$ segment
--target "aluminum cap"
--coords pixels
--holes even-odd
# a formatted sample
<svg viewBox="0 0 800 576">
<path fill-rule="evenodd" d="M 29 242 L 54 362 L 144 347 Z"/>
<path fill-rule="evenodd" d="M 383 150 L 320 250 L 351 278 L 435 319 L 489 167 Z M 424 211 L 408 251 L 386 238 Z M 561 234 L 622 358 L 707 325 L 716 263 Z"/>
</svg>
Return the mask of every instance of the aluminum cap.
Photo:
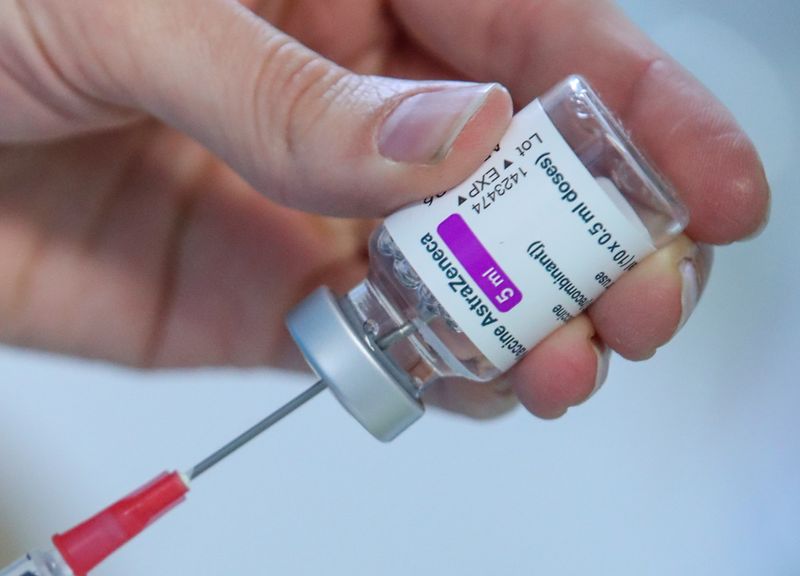
<svg viewBox="0 0 800 576">
<path fill-rule="evenodd" d="M 351 325 L 329 288 L 321 286 L 293 309 L 287 317 L 287 327 L 309 364 L 321 379 L 325 381 L 340 403 L 374 436 L 384 442 L 390 441 L 423 415 L 424 407 L 401 382 L 405 375 L 393 366 L 369 340 L 364 332 Z"/>
</svg>

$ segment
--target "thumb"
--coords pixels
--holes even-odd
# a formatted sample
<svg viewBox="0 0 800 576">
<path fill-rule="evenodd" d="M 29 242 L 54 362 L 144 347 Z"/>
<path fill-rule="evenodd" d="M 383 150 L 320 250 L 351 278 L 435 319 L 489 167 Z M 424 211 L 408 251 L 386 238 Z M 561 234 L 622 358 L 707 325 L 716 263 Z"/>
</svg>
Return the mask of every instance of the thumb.
<svg viewBox="0 0 800 576">
<path fill-rule="evenodd" d="M 500 85 L 453 82 L 420 82 L 353 74 L 307 49 L 237 3 L 225 0 L 144 0 L 136 2 L 29 0 L 15 4 L 28 6 L 26 18 L 41 52 L 69 88 L 69 100 L 60 104 L 60 114 L 79 94 L 91 101 L 107 102 L 122 114 L 142 109 L 200 141 L 232 166 L 260 191 L 284 204 L 309 211 L 348 216 L 378 216 L 412 201 L 455 185 L 480 163 L 500 138 L 511 116 L 510 97 Z M 86 102 L 79 111 L 86 117 Z"/>
</svg>

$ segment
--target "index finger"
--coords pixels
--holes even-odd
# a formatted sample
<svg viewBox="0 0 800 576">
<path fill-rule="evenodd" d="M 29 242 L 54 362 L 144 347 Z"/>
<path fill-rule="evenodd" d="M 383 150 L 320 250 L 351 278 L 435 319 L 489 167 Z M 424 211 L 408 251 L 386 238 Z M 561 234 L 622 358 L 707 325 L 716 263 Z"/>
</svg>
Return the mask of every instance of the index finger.
<svg viewBox="0 0 800 576">
<path fill-rule="evenodd" d="M 572 72 L 585 76 L 630 133 L 632 138 L 676 189 L 692 215 L 687 233 L 698 241 L 719 244 L 728 243 L 753 234 L 764 224 L 769 200 L 769 187 L 757 152 L 727 109 L 691 75 L 651 41 L 612 2 L 593 0 L 458 0 L 434 3 L 427 0 L 394 0 L 394 10 L 412 36 L 439 57 L 472 78 L 497 80 L 509 87 L 518 105 L 526 103 Z"/>
</svg>

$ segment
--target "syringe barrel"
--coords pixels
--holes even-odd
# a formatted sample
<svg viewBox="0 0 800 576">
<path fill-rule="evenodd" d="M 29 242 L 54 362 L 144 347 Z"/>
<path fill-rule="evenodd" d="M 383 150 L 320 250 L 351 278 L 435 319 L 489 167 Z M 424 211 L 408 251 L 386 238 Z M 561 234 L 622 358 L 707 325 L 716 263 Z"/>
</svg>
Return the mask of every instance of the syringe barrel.
<svg viewBox="0 0 800 576">
<path fill-rule="evenodd" d="M 0 570 L 0 576 L 74 576 L 73 572 L 56 549 L 50 549 L 30 552 L 20 559 L 4 569 Z"/>
</svg>

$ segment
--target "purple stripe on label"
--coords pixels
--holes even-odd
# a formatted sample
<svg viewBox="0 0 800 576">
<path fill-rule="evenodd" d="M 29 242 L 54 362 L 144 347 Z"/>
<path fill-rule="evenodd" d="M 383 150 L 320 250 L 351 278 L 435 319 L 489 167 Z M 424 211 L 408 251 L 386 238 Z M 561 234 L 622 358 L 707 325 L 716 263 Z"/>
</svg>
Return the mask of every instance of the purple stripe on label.
<svg viewBox="0 0 800 576">
<path fill-rule="evenodd" d="M 462 217 L 458 214 L 453 214 L 438 225 L 437 230 L 443 240 L 472 278 L 500 312 L 508 312 L 521 301 L 523 295 L 481 243 Z"/>
</svg>

